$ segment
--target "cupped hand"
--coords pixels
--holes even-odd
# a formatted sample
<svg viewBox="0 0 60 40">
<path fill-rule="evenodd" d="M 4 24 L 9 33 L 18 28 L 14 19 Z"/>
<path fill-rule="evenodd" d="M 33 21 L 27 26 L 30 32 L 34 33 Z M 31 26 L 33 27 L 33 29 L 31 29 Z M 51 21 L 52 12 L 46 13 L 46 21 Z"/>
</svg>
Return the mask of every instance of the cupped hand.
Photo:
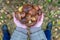
<svg viewBox="0 0 60 40">
<path fill-rule="evenodd" d="M 13 13 L 13 20 L 17 27 L 25 28 L 26 30 L 27 26 L 26 25 L 21 23 L 15 16 L 15 13 Z"/>
<path fill-rule="evenodd" d="M 30 27 L 41 27 L 43 22 L 44 16 L 43 12 L 38 18 L 37 23 L 33 26 Z"/>
</svg>

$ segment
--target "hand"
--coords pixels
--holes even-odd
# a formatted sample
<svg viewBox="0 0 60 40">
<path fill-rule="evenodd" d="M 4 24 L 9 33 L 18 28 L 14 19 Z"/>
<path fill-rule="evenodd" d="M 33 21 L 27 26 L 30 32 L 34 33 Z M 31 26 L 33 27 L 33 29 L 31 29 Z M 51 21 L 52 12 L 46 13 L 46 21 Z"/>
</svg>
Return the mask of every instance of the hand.
<svg viewBox="0 0 60 40">
<path fill-rule="evenodd" d="M 41 27 L 43 22 L 44 16 L 44 14 L 41 14 L 38 18 L 37 23 L 33 26 L 31 27 Z"/>
<path fill-rule="evenodd" d="M 25 28 L 26 30 L 27 26 L 26 25 L 21 23 L 17 18 L 16 20 L 15 13 L 13 13 L 13 17 L 14 23 L 15 23 L 17 27 Z"/>
</svg>

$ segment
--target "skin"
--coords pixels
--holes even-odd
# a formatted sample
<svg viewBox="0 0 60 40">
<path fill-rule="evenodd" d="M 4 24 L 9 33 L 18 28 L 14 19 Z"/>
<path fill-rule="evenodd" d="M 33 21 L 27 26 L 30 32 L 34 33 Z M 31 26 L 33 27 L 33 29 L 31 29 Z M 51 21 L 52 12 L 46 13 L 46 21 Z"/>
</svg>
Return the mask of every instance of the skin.
<svg viewBox="0 0 60 40">
<path fill-rule="evenodd" d="M 41 14 L 38 18 L 37 23 L 33 26 L 30 27 L 41 27 L 41 26 L 43 22 L 44 16 L 44 14 Z"/>
<path fill-rule="evenodd" d="M 16 20 L 15 13 L 13 13 L 13 17 L 14 23 L 15 23 L 17 27 L 21 27 L 22 28 L 27 29 L 27 26 L 26 25 L 21 23 L 17 18 Z M 38 18 L 37 23 L 33 26 L 30 27 L 41 27 L 42 23 L 43 23 L 44 15 L 45 14 L 41 14 Z"/>
</svg>

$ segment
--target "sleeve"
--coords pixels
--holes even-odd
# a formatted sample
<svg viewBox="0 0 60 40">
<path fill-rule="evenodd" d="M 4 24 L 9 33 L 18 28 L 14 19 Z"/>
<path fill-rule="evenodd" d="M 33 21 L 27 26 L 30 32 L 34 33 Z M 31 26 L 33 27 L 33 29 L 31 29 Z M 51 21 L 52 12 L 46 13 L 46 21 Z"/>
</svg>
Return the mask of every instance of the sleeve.
<svg viewBox="0 0 60 40">
<path fill-rule="evenodd" d="M 10 40 L 27 40 L 27 30 L 19 27 L 17 27 L 15 31 L 13 33 Z"/>
<path fill-rule="evenodd" d="M 44 32 L 41 28 L 37 27 L 33 28 L 31 28 L 30 31 L 31 31 L 31 35 L 30 36 L 31 40 L 47 40 L 46 36 L 45 36 Z"/>
</svg>

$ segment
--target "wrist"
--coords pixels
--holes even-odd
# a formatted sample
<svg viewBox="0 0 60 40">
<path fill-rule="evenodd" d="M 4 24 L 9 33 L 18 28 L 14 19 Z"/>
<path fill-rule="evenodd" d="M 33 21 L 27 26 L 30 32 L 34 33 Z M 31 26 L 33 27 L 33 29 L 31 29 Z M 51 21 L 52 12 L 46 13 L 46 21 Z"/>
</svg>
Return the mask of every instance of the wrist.
<svg viewBox="0 0 60 40">
<path fill-rule="evenodd" d="M 28 28 L 25 26 L 20 26 L 22 25 L 16 27 L 26 29 Z"/>
<path fill-rule="evenodd" d="M 34 33 L 40 31 L 42 29 L 39 27 L 31 27 L 30 30 L 31 33 Z"/>
<path fill-rule="evenodd" d="M 16 27 L 16 31 L 23 32 L 21 33 L 27 34 L 27 29 L 20 27 Z"/>
</svg>

